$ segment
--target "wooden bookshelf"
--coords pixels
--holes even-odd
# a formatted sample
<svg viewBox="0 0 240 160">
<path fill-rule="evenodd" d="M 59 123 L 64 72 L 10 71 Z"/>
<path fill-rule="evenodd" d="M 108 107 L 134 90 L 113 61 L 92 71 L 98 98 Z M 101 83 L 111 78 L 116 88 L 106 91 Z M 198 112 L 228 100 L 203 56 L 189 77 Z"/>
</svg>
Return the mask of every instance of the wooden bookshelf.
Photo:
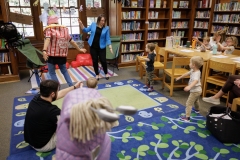
<svg viewBox="0 0 240 160">
<path fill-rule="evenodd" d="M 0 66 L 0 83 L 4 83 L 11 82 L 19 81 L 20 80 L 18 72 L 17 60 L 16 55 L 13 50 L 10 50 L 10 51 L 4 48 L 2 48 L 2 44 L 0 44 L 0 54 L 4 53 L 8 53 L 7 54 L 9 60 L 6 62 L 2 62 L 2 60 L 1 59 Z M 7 18 L 6 8 L 7 6 L 5 1 L 3 0 L 1 0 L 0 3 L 0 23 L 7 22 L 8 16 Z M 9 74 L 9 69 L 10 71 L 11 74 Z"/>
<path fill-rule="evenodd" d="M 211 0 L 196 0 L 194 1 L 193 2 L 192 7 L 196 9 L 192 12 L 193 19 L 192 20 L 193 27 L 192 32 L 192 36 L 198 37 L 200 39 L 204 39 L 202 38 L 210 35 L 211 24 L 212 18 L 211 16 L 213 12 L 214 7 L 214 0 L 210 1 Z"/>
<path fill-rule="evenodd" d="M 212 7 L 213 9 L 212 15 L 212 20 L 211 27 L 208 31 L 212 34 L 218 30 L 222 29 L 225 25 L 228 25 L 229 29 L 228 28 L 227 36 L 234 36 L 238 38 L 238 47 L 236 47 L 236 49 L 240 49 L 240 18 L 235 18 L 240 12 L 240 4 L 238 4 L 238 8 L 236 8 L 236 3 L 240 3 L 240 0 L 234 0 L 236 1 L 228 0 L 215 0 Z"/>
</svg>

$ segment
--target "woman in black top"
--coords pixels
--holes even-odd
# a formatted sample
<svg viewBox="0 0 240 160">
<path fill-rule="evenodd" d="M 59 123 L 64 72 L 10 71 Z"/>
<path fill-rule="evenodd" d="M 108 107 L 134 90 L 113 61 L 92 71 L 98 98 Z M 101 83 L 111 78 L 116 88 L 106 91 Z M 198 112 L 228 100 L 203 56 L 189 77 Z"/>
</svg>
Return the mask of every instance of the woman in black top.
<svg viewBox="0 0 240 160">
<path fill-rule="evenodd" d="M 106 52 L 106 46 L 108 46 L 110 50 L 111 53 L 113 54 L 110 37 L 109 28 L 108 26 L 105 26 L 105 17 L 102 15 L 100 15 L 97 19 L 97 23 L 94 22 L 88 27 L 86 29 L 79 18 L 79 23 L 81 28 L 83 31 L 83 32 L 87 33 L 91 31 L 90 37 L 89 38 L 88 43 L 90 46 L 90 53 L 92 57 L 94 70 L 96 75 L 97 80 L 99 80 L 100 76 L 99 78 L 98 60 L 100 60 L 101 63 L 105 74 L 105 77 L 108 81 L 109 77 L 108 70 L 107 71 Z"/>
</svg>

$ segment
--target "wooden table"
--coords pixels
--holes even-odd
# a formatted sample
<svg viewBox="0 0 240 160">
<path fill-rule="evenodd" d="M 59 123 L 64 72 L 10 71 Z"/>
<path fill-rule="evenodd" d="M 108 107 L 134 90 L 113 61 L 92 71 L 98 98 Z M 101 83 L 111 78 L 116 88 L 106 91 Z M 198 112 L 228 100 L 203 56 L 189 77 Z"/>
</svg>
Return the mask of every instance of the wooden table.
<svg viewBox="0 0 240 160">
<path fill-rule="evenodd" d="M 174 48 L 176 49 L 169 48 L 165 48 L 165 52 L 161 52 L 163 53 L 161 54 L 164 58 L 164 65 L 166 68 L 167 64 L 167 58 L 169 54 L 172 54 L 184 57 L 202 56 L 201 57 L 203 58 L 204 62 L 202 70 L 202 74 L 201 78 L 202 77 L 201 81 L 202 85 L 203 85 L 206 72 L 206 68 L 208 60 L 212 57 L 212 53 L 209 52 L 211 51 L 201 52 L 199 51 L 194 49 L 186 48 Z M 185 52 L 181 50 L 185 50 L 194 51 L 192 52 Z"/>
</svg>

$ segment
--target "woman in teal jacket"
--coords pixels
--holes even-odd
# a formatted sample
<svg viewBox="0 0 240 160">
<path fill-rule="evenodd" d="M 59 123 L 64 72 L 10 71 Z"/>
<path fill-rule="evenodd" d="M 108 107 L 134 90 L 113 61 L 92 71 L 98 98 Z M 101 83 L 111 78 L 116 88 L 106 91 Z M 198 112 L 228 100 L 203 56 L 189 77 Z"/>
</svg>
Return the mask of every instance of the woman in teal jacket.
<svg viewBox="0 0 240 160">
<path fill-rule="evenodd" d="M 106 46 L 108 46 L 110 50 L 111 53 L 113 54 L 110 37 L 109 28 L 108 26 L 105 26 L 105 22 L 106 20 L 104 16 L 102 15 L 100 15 L 97 19 L 97 23 L 94 22 L 88 27 L 86 29 L 79 18 L 80 29 L 81 28 L 83 32 L 87 33 L 91 31 L 90 37 L 89 38 L 88 43 L 90 47 L 90 53 L 92 57 L 94 70 L 96 75 L 96 79 L 99 80 L 100 76 L 99 78 L 98 60 L 100 59 L 105 75 L 105 77 L 108 81 L 109 77 L 108 70 L 107 71 L 106 52 Z"/>
</svg>

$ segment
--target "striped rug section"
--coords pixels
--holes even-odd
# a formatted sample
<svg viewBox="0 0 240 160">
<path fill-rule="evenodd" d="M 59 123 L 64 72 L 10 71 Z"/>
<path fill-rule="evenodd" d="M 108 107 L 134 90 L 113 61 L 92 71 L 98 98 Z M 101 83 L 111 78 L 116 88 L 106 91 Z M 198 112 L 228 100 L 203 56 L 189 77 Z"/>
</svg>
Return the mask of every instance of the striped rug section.
<svg viewBox="0 0 240 160">
<path fill-rule="evenodd" d="M 94 70 L 92 66 L 80 66 L 82 67 L 74 68 L 70 68 L 69 67 L 68 72 L 73 82 L 81 81 L 85 81 L 89 78 L 91 77 L 95 77 L 95 75 Z M 31 81 L 32 88 L 36 88 L 39 87 L 40 81 L 39 75 L 37 74 L 36 74 L 32 76 Z M 61 69 L 56 69 L 56 73 L 58 80 L 60 84 L 64 84 L 67 83 L 65 79 L 60 70 Z M 50 77 L 49 73 L 43 73 L 41 77 L 42 80 L 46 80 L 51 78 Z M 100 66 L 99 65 L 99 69 L 100 75 L 99 73 L 100 78 L 105 77 L 105 75 L 102 67 Z M 112 71 L 108 69 L 108 74 L 111 76 L 118 76 L 117 74 Z M 31 75 L 31 70 L 30 73 Z"/>
</svg>

